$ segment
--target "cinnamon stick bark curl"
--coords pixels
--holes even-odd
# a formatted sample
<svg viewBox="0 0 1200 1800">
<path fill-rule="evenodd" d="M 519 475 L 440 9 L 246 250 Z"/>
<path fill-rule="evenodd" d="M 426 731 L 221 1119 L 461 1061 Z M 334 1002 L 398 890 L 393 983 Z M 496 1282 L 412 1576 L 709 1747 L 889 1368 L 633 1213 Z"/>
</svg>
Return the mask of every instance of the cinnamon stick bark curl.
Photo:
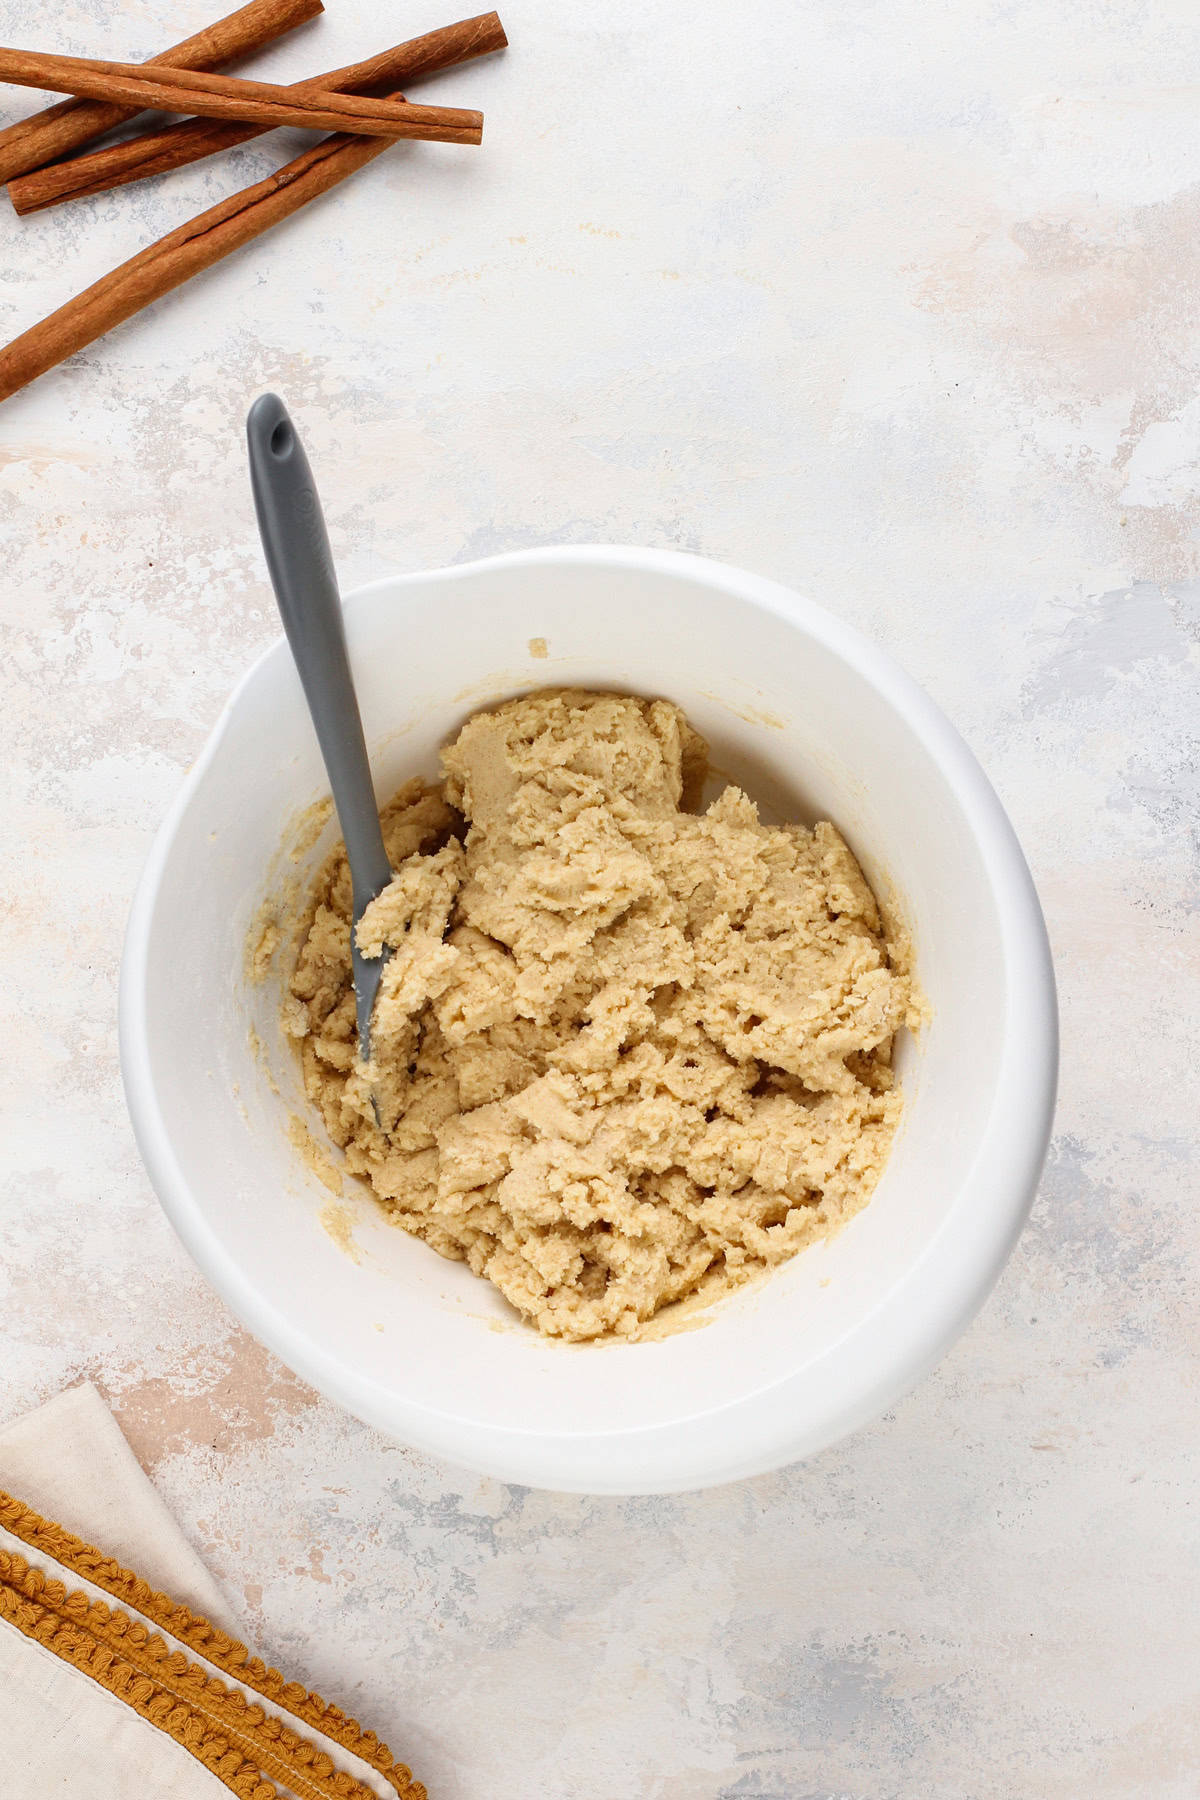
<svg viewBox="0 0 1200 1800">
<path fill-rule="evenodd" d="M 0 81 L 65 91 L 124 105 L 241 120 L 269 127 L 287 125 L 384 137 L 426 138 L 441 141 L 479 143 L 483 119 L 479 113 L 463 109 L 413 106 L 407 102 L 324 92 L 312 97 L 292 95 L 286 87 L 196 71 L 169 69 L 150 71 L 144 66 L 0 48 Z"/>
</svg>

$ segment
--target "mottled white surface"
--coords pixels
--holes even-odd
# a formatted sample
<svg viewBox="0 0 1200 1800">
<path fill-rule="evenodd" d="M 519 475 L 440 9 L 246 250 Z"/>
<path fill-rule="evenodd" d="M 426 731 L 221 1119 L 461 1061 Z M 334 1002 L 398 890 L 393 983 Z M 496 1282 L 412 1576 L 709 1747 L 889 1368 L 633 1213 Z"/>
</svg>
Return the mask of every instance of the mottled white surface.
<svg viewBox="0 0 1200 1800">
<path fill-rule="evenodd" d="M 1199 1281 L 1200 1033 L 1200 19 L 1193 0 L 894 0 L 642 0 L 505 0 L 512 52 L 421 88 L 488 112 L 484 150 L 397 148 L 346 187 L 1 408 L 3 845 L 14 888 L 6 918 L 1 1417 L 91 1375 L 261 1647 L 372 1721 L 444 1800 L 1009 1800 L 1194 1800 L 1200 1781 Z M 246 403 L 268 384 L 287 396 L 310 443 L 346 582 L 531 543 L 596 539 L 691 547 L 795 584 L 879 637 L 946 708 L 984 760 L 1017 824 L 1042 891 L 1062 981 L 1064 1072 L 1056 1142 L 1034 1218 L 993 1301 L 935 1375 L 882 1422 L 803 1468 L 692 1498 L 592 1502 L 502 1488 L 402 1451 L 321 1402 L 238 1330 L 172 1239 L 137 1160 L 117 1077 L 114 1000 L 123 921 L 150 836 L 237 674 L 276 630 L 254 531 L 240 435 Z M 279 160 L 270 140 L 176 177 L 1 228 L 0 333 L 14 333 L 135 248 Z M 0 37 L 82 53 L 146 55 L 205 21 L 214 0 L 0 1 Z M 292 79 L 445 20 L 448 9 L 331 0 L 331 12 L 256 65 Z"/>
</svg>

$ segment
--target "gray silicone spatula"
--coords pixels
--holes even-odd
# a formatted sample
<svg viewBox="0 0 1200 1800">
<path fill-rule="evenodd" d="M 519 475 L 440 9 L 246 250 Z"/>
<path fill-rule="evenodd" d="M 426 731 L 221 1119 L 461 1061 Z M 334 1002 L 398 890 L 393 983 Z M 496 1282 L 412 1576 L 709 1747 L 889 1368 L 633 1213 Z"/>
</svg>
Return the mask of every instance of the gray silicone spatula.
<svg viewBox="0 0 1200 1800">
<path fill-rule="evenodd" d="M 320 501 L 308 460 L 284 403 L 270 392 L 256 399 L 246 418 L 250 472 L 259 529 L 279 609 L 313 721 L 345 843 L 352 882 L 354 927 L 366 907 L 393 878 L 383 839 L 347 649 L 341 603 Z M 371 1015 L 386 957 L 362 959 L 352 931 L 351 946 L 360 1058 L 369 1060 Z"/>
</svg>

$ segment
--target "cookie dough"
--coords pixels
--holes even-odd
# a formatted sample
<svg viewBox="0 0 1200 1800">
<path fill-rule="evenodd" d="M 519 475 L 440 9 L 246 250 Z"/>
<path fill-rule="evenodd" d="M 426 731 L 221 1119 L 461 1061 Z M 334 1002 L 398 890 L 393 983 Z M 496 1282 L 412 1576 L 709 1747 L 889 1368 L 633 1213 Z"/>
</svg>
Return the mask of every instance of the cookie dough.
<svg viewBox="0 0 1200 1800">
<path fill-rule="evenodd" d="M 341 848 L 330 857 L 313 892 L 285 1007 L 285 1025 L 300 1042 L 306 1091 L 353 1174 L 363 1177 L 400 1224 L 489 1280 L 543 1333 L 574 1340 L 633 1334 L 660 1309 L 695 1292 L 713 1298 L 838 1227 L 866 1203 L 885 1162 L 901 1108 L 892 1073 L 893 1039 L 912 1008 L 906 941 L 886 925 L 855 859 L 832 825 L 765 827 L 747 795 L 730 786 L 703 812 L 695 811 L 706 772 L 706 747 L 674 704 L 615 695 L 545 690 L 472 717 L 443 755 L 444 784 L 407 783 L 386 808 L 383 832 L 396 877 L 359 921 L 358 945 L 368 957 L 389 950 L 374 1016 L 369 1065 L 358 1062 L 350 965 L 351 884 Z"/>
</svg>

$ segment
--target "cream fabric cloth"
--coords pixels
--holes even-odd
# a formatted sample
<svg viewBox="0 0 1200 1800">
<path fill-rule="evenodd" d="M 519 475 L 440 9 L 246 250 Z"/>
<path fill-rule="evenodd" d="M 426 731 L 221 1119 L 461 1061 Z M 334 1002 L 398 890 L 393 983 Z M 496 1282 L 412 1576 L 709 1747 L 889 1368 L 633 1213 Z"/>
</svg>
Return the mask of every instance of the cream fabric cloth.
<svg viewBox="0 0 1200 1800">
<path fill-rule="evenodd" d="M 57 1522 L 86 1542 L 101 1548 L 151 1583 L 235 1635 L 238 1629 L 223 1594 L 136 1461 L 114 1418 L 93 1386 L 89 1382 L 64 1392 L 0 1430 L 0 1486 L 48 1519 Z"/>
<path fill-rule="evenodd" d="M 229 1800 L 229 1788 L 184 1748 L 90 1678 L 0 1618 L 0 1797 L 12 1800 Z M 0 1431 L 0 1488 L 144 1577 L 147 1581 L 225 1629 L 237 1631 L 222 1594 L 141 1469 L 96 1390 L 88 1384 L 66 1392 Z M 385 1800 L 397 1800 L 395 1789 L 377 1772 L 308 1725 L 242 1691 L 325 1750 L 332 1760 Z M 111 1606 L 111 1598 L 0 1528 L 0 1547 Z M 184 1646 L 179 1646 L 193 1663 L 205 1660 Z M 170 1645 L 171 1634 L 152 1626 Z"/>
</svg>

